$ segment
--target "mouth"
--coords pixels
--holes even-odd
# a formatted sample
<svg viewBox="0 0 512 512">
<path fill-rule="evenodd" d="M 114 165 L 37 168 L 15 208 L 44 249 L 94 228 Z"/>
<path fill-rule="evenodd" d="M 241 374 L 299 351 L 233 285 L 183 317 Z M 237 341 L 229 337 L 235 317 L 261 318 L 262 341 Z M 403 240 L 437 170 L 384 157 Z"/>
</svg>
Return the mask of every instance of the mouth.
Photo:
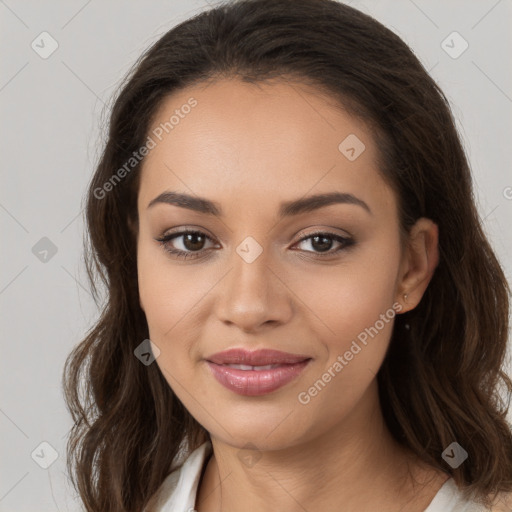
<svg viewBox="0 0 512 512">
<path fill-rule="evenodd" d="M 258 396 L 270 393 L 282 387 L 300 375 L 312 359 L 310 356 L 287 353 L 268 349 L 253 351 L 249 351 L 242 349 L 233 349 L 215 354 L 207 358 L 206 362 L 216 380 L 229 390 L 241 395 L 250 396 Z"/>
<path fill-rule="evenodd" d="M 249 370 L 258 371 L 269 370 L 277 368 L 281 366 L 280 364 L 274 364 L 258 366 L 245 365 L 241 364 L 224 364 L 223 366 L 240 370 L 244 370 L 245 371 Z"/>
</svg>

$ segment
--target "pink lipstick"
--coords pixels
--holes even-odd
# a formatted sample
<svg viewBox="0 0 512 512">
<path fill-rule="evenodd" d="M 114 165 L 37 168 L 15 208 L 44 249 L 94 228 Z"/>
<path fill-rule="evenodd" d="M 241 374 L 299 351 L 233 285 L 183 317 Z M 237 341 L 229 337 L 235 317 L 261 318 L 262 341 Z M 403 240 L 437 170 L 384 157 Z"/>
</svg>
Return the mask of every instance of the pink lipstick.
<svg viewBox="0 0 512 512">
<path fill-rule="evenodd" d="M 236 348 L 214 354 L 206 358 L 207 363 L 217 381 L 230 390 L 238 394 L 248 396 L 257 396 L 267 394 L 280 388 L 298 376 L 304 369 L 312 358 L 305 355 L 287 353 L 269 349 L 264 349 L 253 351 Z"/>
</svg>

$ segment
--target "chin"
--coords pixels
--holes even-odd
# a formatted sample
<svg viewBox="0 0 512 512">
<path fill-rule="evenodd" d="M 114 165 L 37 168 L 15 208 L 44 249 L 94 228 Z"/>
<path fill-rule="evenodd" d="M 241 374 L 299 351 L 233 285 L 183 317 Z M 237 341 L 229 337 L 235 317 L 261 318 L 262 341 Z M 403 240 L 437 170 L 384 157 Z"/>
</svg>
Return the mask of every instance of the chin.
<svg viewBox="0 0 512 512">
<path fill-rule="evenodd" d="M 223 415 L 224 420 L 222 424 L 225 430 L 216 425 L 209 425 L 213 427 L 209 432 L 212 437 L 235 448 L 242 449 L 248 445 L 252 446 L 261 451 L 269 451 L 285 449 L 304 441 L 310 428 L 297 422 L 296 413 L 273 415 L 271 421 L 268 414 L 254 415 L 245 415 L 236 411 L 233 415 L 227 414 Z M 286 410 L 280 407 L 281 411 Z"/>
</svg>

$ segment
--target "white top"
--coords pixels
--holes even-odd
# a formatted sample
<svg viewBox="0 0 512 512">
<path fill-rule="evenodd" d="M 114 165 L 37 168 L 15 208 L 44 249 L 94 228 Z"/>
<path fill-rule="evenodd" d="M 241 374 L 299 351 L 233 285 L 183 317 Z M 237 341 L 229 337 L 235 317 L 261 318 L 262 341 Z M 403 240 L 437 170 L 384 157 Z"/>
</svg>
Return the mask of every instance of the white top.
<svg viewBox="0 0 512 512">
<path fill-rule="evenodd" d="M 204 463 L 212 450 L 211 442 L 207 441 L 189 455 L 181 467 L 169 474 L 162 484 L 158 492 L 158 500 L 155 505 L 150 511 L 144 510 L 144 512 L 194 512 L 198 486 Z M 440 489 L 424 512 L 483 512 L 489 509 L 472 501 L 466 501 L 454 482 L 453 478 L 449 478 Z"/>
</svg>

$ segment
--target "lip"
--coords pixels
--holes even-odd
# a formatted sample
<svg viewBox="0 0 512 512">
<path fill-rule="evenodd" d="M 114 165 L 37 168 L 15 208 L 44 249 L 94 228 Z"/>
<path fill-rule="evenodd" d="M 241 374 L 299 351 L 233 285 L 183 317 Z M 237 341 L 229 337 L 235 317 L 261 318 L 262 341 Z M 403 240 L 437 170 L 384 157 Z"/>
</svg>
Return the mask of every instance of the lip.
<svg viewBox="0 0 512 512">
<path fill-rule="evenodd" d="M 257 396 L 267 394 L 280 388 L 296 378 L 310 362 L 312 358 L 306 355 L 294 354 L 268 349 L 250 351 L 235 348 L 209 356 L 206 361 L 216 380 L 230 390 L 238 394 L 248 396 Z M 227 365 L 262 366 L 272 365 L 273 368 L 261 370 L 235 368 Z"/>
<path fill-rule="evenodd" d="M 272 364 L 294 364 L 311 358 L 307 355 L 295 354 L 269 349 L 262 349 L 251 351 L 241 348 L 235 348 L 220 352 L 206 358 L 207 361 L 218 364 L 242 364 L 254 366 L 262 366 Z"/>
</svg>

